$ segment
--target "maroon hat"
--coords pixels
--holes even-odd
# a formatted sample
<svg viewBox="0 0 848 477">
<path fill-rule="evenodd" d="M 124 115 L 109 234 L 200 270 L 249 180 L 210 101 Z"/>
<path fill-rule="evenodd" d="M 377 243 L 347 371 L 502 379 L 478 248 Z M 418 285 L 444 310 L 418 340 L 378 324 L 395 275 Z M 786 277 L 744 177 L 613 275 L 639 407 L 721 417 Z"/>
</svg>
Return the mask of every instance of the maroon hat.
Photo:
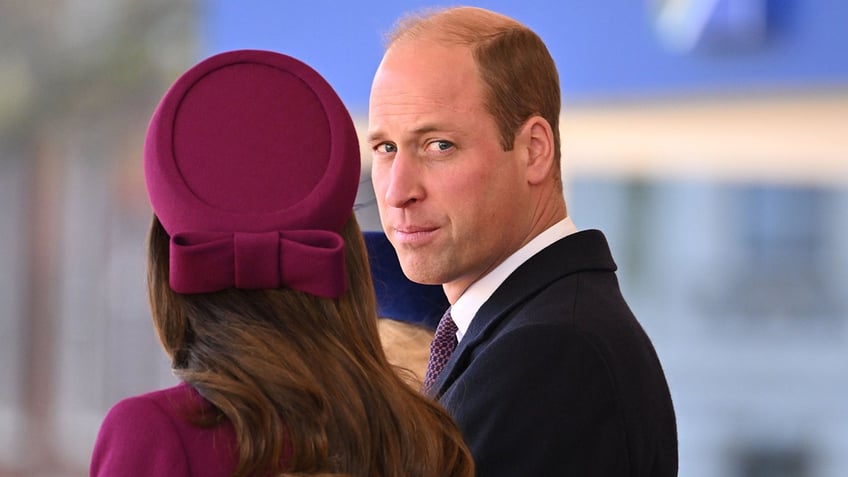
<svg viewBox="0 0 848 477">
<path fill-rule="evenodd" d="M 222 53 L 208 58 L 187 71 L 168 90 L 155 111 L 148 128 L 144 151 L 144 169 L 148 193 L 154 212 L 170 236 L 170 286 L 177 293 L 205 293 L 230 288 L 291 288 L 324 297 L 339 297 L 346 289 L 342 228 L 350 218 L 360 175 L 360 156 L 356 133 L 350 115 L 330 85 L 311 67 L 294 58 L 270 51 L 245 50 Z"/>
</svg>

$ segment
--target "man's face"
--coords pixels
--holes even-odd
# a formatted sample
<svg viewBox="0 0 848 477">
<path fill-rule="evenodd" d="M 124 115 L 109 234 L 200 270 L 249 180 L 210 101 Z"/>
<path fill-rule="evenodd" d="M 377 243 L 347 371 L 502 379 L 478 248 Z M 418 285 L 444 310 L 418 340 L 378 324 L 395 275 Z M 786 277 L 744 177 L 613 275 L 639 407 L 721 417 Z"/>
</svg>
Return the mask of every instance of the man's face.
<svg viewBox="0 0 848 477">
<path fill-rule="evenodd" d="M 466 47 L 445 45 L 423 40 L 405 40 L 392 46 L 387 52 L 374 78 L 369 109 L 369 145 L 373 152 L 372 179 L 384 231 L 396 249 L 405 275 L 418 283 L 444 284 L 451 303 L 472 283 L 495 267 L 525 242 L 530 220 L 530 196 L 523 165 L 525 157 L 518 151 L 504 151 L 500 143 L 498 127 L 483 105 L 484 92 L 471 51 Z"/>
</svg>

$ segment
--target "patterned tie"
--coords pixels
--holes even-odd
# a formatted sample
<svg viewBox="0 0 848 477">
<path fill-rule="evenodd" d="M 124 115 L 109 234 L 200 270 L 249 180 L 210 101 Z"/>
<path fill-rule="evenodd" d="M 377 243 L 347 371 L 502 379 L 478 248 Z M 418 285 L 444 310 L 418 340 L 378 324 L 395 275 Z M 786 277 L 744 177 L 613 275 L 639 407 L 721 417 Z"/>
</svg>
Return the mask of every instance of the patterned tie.
<svg viewBox="0 0 848 477">
<path fill-rule="evenodd" d="M 428 393 L 430 389 L 444 368 L 450 357 L 457 345 L 456 333 L 458 329 L 451 316 L 449 307 L 438 324 L 430 348 L 430 355 L 423 385 L 423 390 Z"/>
</svg>

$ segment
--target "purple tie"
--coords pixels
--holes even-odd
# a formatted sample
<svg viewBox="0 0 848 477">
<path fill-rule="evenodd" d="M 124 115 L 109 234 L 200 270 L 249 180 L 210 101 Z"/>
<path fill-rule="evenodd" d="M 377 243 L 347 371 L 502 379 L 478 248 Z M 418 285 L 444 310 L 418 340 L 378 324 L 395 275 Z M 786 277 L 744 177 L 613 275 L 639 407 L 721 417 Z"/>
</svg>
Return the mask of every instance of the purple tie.
<svg viewBox="0 0 848 477">
<path fill-rule="evenodd" d="M 450 357 L 457 345 L 456 333 L 458 329 L 451 316 L 449 307 L 438 324 L 432 341 L 430 347 L 430 355 L 423 385 L 423 391 L 428 392 L 444 368 Z"/>
</svg>

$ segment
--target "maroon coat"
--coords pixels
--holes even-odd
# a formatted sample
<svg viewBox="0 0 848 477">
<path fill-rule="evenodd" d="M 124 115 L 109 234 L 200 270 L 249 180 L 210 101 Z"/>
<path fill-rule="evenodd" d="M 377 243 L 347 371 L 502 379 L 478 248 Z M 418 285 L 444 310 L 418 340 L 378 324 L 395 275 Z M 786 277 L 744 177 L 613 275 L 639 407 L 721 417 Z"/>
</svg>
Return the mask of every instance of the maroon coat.
<svg viewBox="0 0 848 477">
<path fill-rule="evenodd" d="M 181 384 L 174 387 L 122 400 L 110 410 L 101 426 L 93 453 L 90 470 L 91 477 L 189 477 L 223 477 L 231 475 L 237 463 L 237 453 L 234 430 L 228 422 L 209 428 L 201 428 L 191 423 L 189 416 L 200 410 L 211 410 L 211 404 L 200 396 L 192 387 L 186 384 Z"/>
</svg>

